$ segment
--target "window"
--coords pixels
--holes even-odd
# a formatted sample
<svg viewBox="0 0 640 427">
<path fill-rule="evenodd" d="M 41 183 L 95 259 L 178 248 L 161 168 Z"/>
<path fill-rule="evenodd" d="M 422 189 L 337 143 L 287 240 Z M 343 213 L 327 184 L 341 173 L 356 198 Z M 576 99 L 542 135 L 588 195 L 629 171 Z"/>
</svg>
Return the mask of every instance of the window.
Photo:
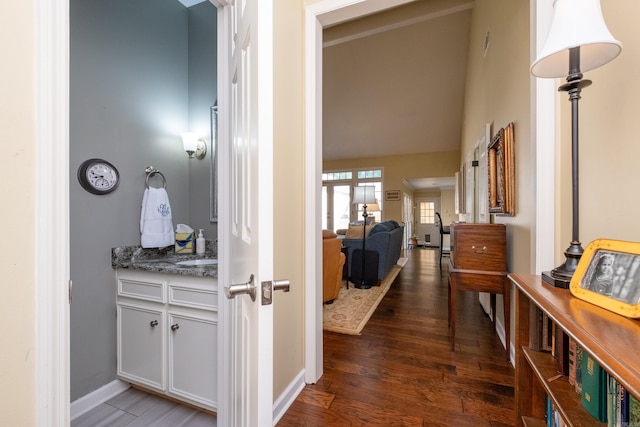
<svg viewBox="0 0 640 427">
<path fill-rule="evenodd" d="M 337 216 L 339 212 L 333 212 L 331 206 L 338 206 L 343 210 L 344 201 L 334 200 L 337 195 L 332 192 L 339 188 L 341 192 L 344 185 L 349 185 L 349 202 L 353 193 L 353 187 L 360 186 L 371 186 L 375 187 L 375 196 L 378 207 L 372 206 L 375 210 L 368 210 L 369 215 L 375 218 L 376 223 L 381 221 L 383 205 L 382 168 L 377 169 L 357 170 L 342 170 L 326 172 L 322 173 L 323 186 L 327 188 L 328 193 L 323 195 L 323 227 L 331 228 L 332 223 L 334 227 L 343 227 L 344 223 L 344 215 Z M 347 221 L 354 221 L 361 220 L 362 204 L 349 209 L 351 212 L 351 218 Z M 350 208 L 353 205 L 347 204 Z"/>
<path fill-rule="evenodd" d="M 435 202 L 420 202 L 419 207 L 419 224 L 435 224 Z"/>
<path fill-rule="evenodd" d="M 357 172 L 357 176 L 358 180 L 375 178 L 380 179 L 382 176 L 382 170 L 378 169 L 376 170 L 362 170 Z"/>
<path fill-rule="evenodd" d="M 339 171 L 337 172 L 333 172 L 323 173 L 322 176 L 322 180 L 325 181 L 349 180 L 352 180 L 354 174 L 350 171 Z"/>
</svg>

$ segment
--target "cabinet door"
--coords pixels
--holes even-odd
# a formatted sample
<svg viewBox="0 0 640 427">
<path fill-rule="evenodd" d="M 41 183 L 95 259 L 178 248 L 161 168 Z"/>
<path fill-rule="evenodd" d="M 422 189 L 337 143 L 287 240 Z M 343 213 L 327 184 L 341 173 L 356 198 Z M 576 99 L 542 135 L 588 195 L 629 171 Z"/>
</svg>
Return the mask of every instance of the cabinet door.
<svg viewBox="0 0 640 427">
<path fill-rule="evenodd" d="M 117 304 L 117 334 L 118 340 L 117 344 L 118 358 L 117 368 L 119 377 L 161 391 L 166 390 L 165 368 L 166 364 L 165 356 L 166 352 L 165 338 L 166 334 L 166 318 L 163 310 L 125 304 Z"/>
<path fill-rule="evenodd" d="M 217 323 L 215 316 L 169 312 L 169 393 L 215 410 L 217 406 Z"/>
</svg>

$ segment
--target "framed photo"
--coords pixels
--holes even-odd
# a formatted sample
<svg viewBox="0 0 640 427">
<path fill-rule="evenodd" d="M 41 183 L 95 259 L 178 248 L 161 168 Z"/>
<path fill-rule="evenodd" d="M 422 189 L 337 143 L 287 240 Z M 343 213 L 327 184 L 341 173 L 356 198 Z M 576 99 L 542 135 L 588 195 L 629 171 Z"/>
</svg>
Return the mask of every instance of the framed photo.
<svg viewBox="0 0 640 427">
<path fill-rule="evenodd" d="M 495 214 L 509 216 L 515 216 L 515 202 L 516 198 L 515 189 L 515 153 L 514 149 L 515 141 L 514 123 L 512 122 L 505 128 L 501 128 L 492 138 L 488 146 L 488 186 L 489 212 Z"/>
<path fill-rule="evenodd" d="M 589 244 L 581 258 L 570 283 L 570 291 L 576 297 L 621 315 L 632 318 L 640 318 L 640 243 L 602 239 L 598 239 Z"/>
<path fill-rule="evenodd" d="M 400 196 L 400 191 L 398 190 L 387 190 L 389 191 L 385 191 L 385 201 L 397 201 L 401 200 Z"/>
</svg>

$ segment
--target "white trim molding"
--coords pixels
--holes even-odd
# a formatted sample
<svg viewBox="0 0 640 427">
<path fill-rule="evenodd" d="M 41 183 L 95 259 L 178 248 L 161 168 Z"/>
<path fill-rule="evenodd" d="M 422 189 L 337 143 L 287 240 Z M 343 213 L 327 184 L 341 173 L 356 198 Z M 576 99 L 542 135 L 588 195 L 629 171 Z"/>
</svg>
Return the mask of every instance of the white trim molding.
<svg viewBox="0 0 640 427">
<path fill-rule="evenodd" d="M 535 238 L 533 242 L 532 253 L 536 259 L 532 261 L 532 271 L 536 274 L 554 267 L 555 231 L 555 188 L 556 176 L 555 157 L 556 133 L 555 129 L 556 107 L 556 99 L 555 80 L 538 78 L 531 76 L 531 140 L 534 141 L 531 154 L 535 157 L 536 185 L 535 192 Z M 542 48 L 551 23 L 553 11 L 552 1 L 531 0 L 530 13 L 531 18 L 530 53 L 531 63 L 536 59 L 538 50 Z"/>
<path fill-rule="evenodd" d="M 70 406 L 70 420 L 74 420 L 115 396 L 130 388 L 130 384 L 121 380 L 117 379 L 100 388 L 72 402 Z"/>
<path fill-rule="evenodd" d="M 305 386 L 305 376 L 304 369 L 298 373 L 294 379 L 278 398 L 275 401 L 273 407 L 273 424 L 276 425 L 292 404 Z"/>
<path fill-rule="evenodd" d="M 367 37 L 408 26 L 431 20 L 468 10 L 473 8 L 473 3 L 469 2 L 461 5 L 436 12 L 414 17 L 413 18 L 365 31 L 360 32 L 347 36 L 328 41 L 323 43 L 323 47 L 329 47 L 348 42 Z"/>
<path fill-rule="evenodd" d="M 69 426 L 70 379 L 69 374 L 69 317 L 70 279 L 69 258 L 70 248 L 69 225 L 69 0 L 38 0 L 36 5 L 38 25 L 37 45 L 36 96 L 37 113 L 36 126 L 37 137 L 36 154 L 36 246 L 35 276 L 36 290 L 35 312 L 36 338 L 36 406 L 35 423 L 39 426 Z"/>
<path fill-rule="evenodd" d="M 322 287 L 316 285 L 322 281 L 321 250 L 318 230 L 322 227 L 320 209 L 321 205 L 322 143 L 322 59 L 323 39 L 322 32 L 324 27 L 411 2 L 412 0 L 325 0 L 305 7 L 305 197 L 305 210 L 308 214 L 305 220 L 305 353 L 305 382 L 314 383 L 322 376 L 323 370 L 322 323 Z"/>
</svg>

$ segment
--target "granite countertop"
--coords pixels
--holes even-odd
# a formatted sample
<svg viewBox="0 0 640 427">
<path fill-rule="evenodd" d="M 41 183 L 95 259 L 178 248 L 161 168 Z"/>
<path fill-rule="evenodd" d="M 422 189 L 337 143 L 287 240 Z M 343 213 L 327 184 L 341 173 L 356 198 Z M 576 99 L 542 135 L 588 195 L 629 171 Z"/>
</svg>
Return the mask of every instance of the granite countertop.
<svg viewBox="0 0 640 427">
<path fill-rule="evenodd" d="M 217 258 L 217 252 L 215 247 L 207 242 L 206 250 L 204 255 L 190 254 L 176 254 L 173 246 L 162 248 L 145 249 L 140 246 L 125 246 L 112 248 L 111 254 L 111 263 L 113 268 L 138 270 L 156 272 L 204 277 L 212 277 L 217 278 L 218 272 L 218 264 L 212 265 L 188 266 L 176 265 L 178 261 L 194 260 L 206 258 Z"/>
</svg>

